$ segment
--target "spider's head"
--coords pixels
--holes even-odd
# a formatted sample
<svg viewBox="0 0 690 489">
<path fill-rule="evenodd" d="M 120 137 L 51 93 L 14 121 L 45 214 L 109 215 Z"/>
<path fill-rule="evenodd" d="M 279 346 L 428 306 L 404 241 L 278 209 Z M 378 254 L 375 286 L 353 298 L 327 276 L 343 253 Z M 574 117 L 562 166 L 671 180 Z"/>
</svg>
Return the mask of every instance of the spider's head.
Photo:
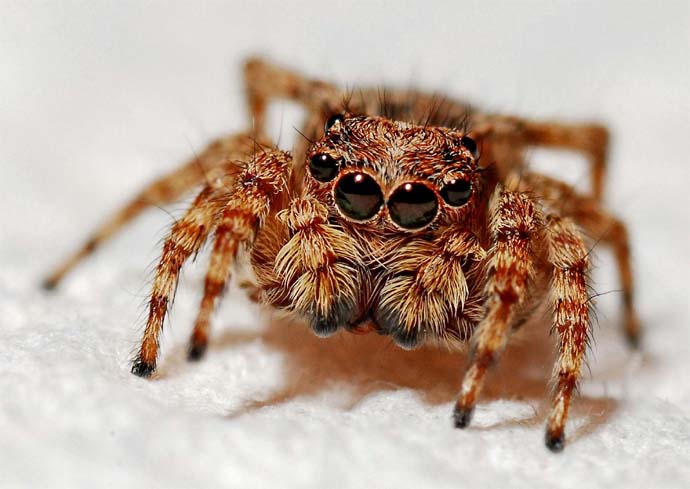
<svg viewBox="0 0 690 489">
<path fill-rule="evenodd" d="M 347 221 L 406 231 L 418 231 L 443 221 L 455 221 L 468 214 L 479 180 L 477 146 L 472 139 L 459 132 L 445 128 L 419 126 L 378 117 L 353 116 L 348 114 L 339 114 L 329 118 L 326 124 L 324 137 L 312 145 L 307 155 L 306 191 L 328 205 L 334 211 Z"/>
</svg>

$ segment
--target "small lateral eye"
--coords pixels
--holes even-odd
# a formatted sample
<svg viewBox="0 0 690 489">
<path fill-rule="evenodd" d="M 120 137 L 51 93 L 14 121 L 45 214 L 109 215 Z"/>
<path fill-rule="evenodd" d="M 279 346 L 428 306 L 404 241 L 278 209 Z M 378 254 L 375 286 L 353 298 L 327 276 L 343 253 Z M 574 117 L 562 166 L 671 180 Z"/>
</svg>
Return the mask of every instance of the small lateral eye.
<svg viewBox="0 0 690 489">
<path fill-rule="evenodd" d="M 475 159 L 478 157 L 478 152 L 477 143 L 471 138 L 467 136 L 463 136 L 460 142 L 463 146 L 469 151 Z"/>
<path fill-rule="evenodd" d="M 472 192 L 471 183 L 465 180 L 456 180 L 454 179 L 449 182 L 442 188 L 440 193 L 445 202 L 452 207 L 459 207 L 465 204 L 469 199 Z"/>
<path fill-rule="evenodd" d="M 333 180 L 337 174 L 339 169 L 339 162 L 326 153 L 318 153 L 310 158 L 310 170 L 312 175 L 317 181 L 326 182 Z"/>
<path fill-rule="evenodd" d="M 337 124 L 342 123 L 343 123 L 344 119 L 344 115 L 342 114 L 334 114 L 328 118 L 325 124 L 324 130 L 327 132 L 333 127 Z"/>
</svg>

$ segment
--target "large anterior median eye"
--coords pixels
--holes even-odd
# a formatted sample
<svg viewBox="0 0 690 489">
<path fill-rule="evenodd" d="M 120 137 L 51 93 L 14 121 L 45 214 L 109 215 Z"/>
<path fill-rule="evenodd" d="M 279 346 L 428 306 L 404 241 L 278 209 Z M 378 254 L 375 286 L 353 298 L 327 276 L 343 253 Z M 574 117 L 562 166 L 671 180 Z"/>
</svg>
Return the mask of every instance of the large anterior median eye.
<svg viewBox="0 0 690 489">
<path fill-rule="evenodd" d="M 463 180 L 451 180 L 440 191 L 442 197 L 449 206 L 458 207 L 464 205 L 469 199 L 472 191 L 470 182 Z"/>
<path fill-rule="evenodd" d="M 405 183 L 393 192 L 387 204 L 390 215 L 393 221 L 403 228 L 408 229 L 415 229 L 424 227 L 432 221 L 436 215 L 438 207 L 438 202 L 435 194 L 430 188 L 423 184 L 419 183 Z"/>
<path fill-rule="evenodd" d="M 338 182 L 335 188 L 335 200 L 336 204 L 342 213 L 354 220 L 363 221 L 370 219 L 377 214 L 383 204 L 383 197 L 381 189 L 375 180 L 370 176 L 364 173 L 357 172 L 344 175 Z"/>
<path fill-rule="evenodd" d="M 309 166 L 312 176 L 317 180 L 321 182 L 327 182 L 333 180 L 337 174 L 339 169 L 339 165 L 337 161 L 329 155 L 325 153 L 318 153 L 311 157 Z"/>
</svg>

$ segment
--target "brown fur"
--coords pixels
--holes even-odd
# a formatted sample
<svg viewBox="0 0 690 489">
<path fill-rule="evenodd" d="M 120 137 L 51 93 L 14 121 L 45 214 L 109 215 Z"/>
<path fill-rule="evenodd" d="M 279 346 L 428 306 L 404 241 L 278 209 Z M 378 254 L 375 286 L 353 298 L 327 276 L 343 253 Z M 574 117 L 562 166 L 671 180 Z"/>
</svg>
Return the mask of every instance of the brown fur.
<svg viewBox="0 0 690 489">
<path fill-rule="evenodd" d="M 46 285 L 53 286 L 75 265 L 148 205 L 170 202 L 207 180 L 205 187 L 166 239 L 151 293 L 149 318 L 132 372 L 146 377 L 156 369 L 159 335 L 183 265 L 209 238 L 214 240 L 202 301 L 190 343 L 190 358 L 200 358 L 208 341 L 211 313 L 228 280 L 239 252 L 246 249 L 257 284 L 248 286 L 253 296 L 267 305 L 307 321 L 318 335 L 329 335 L 341 327 L 356 333 L 372 331 L 391 336 L 401 347 L 413 348 L 427 341 L 458 348 L 470 340 L 473 354 L 455 408 L 455 426 L 467 427 L 489 366 L 497 360 L 513 332 L 526 320 L 539 302 L 550 299 L 554 312 L 552 328 L 559 336 L 559 350 L 554 372 L 555 393 L 547 428 L 547 445 L 554 450 L 562 449 L 569 402 L 577 383 L 591 331 L 587 290 L 588 250 L 579 228 L 614 246 L 624 290 L 625 330 L 632 342 L 638 341 L 639 327 L 634 311 L 628 240 L 625 226 L 601 206 L 608 132 L 598 124 L 568 124 L 530 121 L 511 116 L 478 112 L 459 102 L 412 91 L 365 89 L 348 94 L 328 83 L 314 80 L 254 58 L 245 65 L 249 109 L 252 115 L 254 136 L 234 135 L 212 144 L 198 159 L 147 188 L 47 279 Z M 592 163 L 592 196 L 582 195 L 565 183 L 527 170 L 523 151 L 532 144 L 581 151 Z M 265 110 L 273 98 L 290 98 L 306 107 L 303 135 L 291 154 L 274 148 L 264 135 Z M 407 185 L 422 185 L 435 199 L 437 210 L 430 221 L 412 231 L 394 222 L 390 209 L 393 193 Z M 344 179 L 357 173 L 373 178 L 384 202 L 364 221 L 349 218 L 335 197 Z M 315 179 L 309 166 L 315 155 L 326 155 L 339 164 L 334 179 L 325 182 Z M 443 187 L 457 180 L 471 183 L 471 192 L 464 205 L 450 205 L 443 199 Z M 325 120 L 336 113 L 343 116 L 324 129 Z M 476 141 L 482 158 L 478 158 L 468 136 Z"/>
</svg>

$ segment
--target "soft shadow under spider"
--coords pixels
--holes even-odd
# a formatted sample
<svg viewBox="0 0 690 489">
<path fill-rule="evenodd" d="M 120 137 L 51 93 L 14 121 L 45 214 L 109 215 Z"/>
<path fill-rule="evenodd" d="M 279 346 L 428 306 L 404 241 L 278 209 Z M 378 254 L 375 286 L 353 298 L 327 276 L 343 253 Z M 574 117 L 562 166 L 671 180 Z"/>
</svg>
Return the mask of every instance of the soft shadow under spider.
<svg viewBox="0 0 690 489">
<path fill-rule="evenodd" d="M 225 330 L 211 340 L 208 353 L 212 356 L 214 351 L 260 339 L 269 348 L 284 354 L 285 385 L 266 398 L 247 402 L 227 416 L 233 418 L 270 406 L 279 405 L 301 397 L 308 397 L 343 386 L 343 392 L 349 396 L 343 408 L 351 409 L 370 394 L 401 389 L 411 389 L 417 392 L 423 401 L 431 405 L 450 404 L 455 400 L 467 362 L 466 353 L 431 346 L 408 352 L 399 348 L 388 338 L 376 334 L 358 335 L 342 332 L 326 339 L 318 338 L 304 325 L 282 323 L 274 320 L 264 330 L 251 333 Z M 503 399 L 525 401 L 534 407 L 534 415 L 528 418 L 512 418 L 487 426 L 478 426 L 482 422 L 475 417 L 474 429 L 483 430 L 516 425 L 529 426 L 544 423 L 550 397 L 548 383 L 555 347 L 552 339 L 538 331 L 538 325 L 526 325 L 514 338 L 487 379 L 480 403 Z M 587 418 L 570 436 L 571 442 L 591 433 L 614 414 L 619 402 L 611 397 L 579 397 L 572 407 L 573 416 Z M 183 362 L 182 351 L 171 354 L 168 361 Z M 449 427 L 451 409 L 449 405 Z"/>
</svg>

